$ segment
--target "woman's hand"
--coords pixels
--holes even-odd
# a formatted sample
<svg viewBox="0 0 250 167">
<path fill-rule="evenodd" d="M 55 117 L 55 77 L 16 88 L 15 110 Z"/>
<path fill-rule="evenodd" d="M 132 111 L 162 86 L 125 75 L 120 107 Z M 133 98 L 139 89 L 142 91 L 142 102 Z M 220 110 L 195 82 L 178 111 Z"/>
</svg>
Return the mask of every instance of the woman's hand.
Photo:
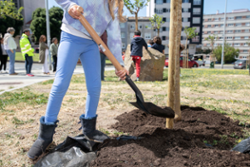
<svg viewBox="0 0 250 167">
<path fill-rule="evenodd" d="M 9 50 L 13 53 L 15 52 L 11 49 Z"/>
<path fill-rule="evenodd" d="M 68 11 L 69 15 L 74 18 L 77 19 L 81 18 L 80 17 L 83 13 L 83 8 L 77 5 L 74 5 L 71 7 L 70 8 Z"/>
<path fill-rule="evenodd" d="M 125 80 L 126 78 L 126 74 L 129 75 L 128 71 L 124 68 L 122 69 L 124 70 L 118 70 L 120 71 L 115 70 L 115 74 L 122 80 Z"/>
</svg>

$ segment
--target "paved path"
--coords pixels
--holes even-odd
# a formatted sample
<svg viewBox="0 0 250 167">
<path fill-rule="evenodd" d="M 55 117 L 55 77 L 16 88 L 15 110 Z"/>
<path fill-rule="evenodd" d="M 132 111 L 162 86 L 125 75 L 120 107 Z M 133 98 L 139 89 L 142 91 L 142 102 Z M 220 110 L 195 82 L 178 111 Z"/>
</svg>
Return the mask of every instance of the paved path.
<svg viewBox="0 0 250 167">
<path fill-rule="evenodd" d="M 10 91 L 28 86 L 32 84 L 48 80 L 53 79 L 54 79 L 55 75 L 55 73 L 51 73 L 50 75 L 46 75 L 42 73 L 42 65 L 40 64 L 33 64 L 32 70 L 32 74 L 36 75 L 34 77 L 30 77 L 26 76 L 25 68 L 24 63 L 15 63 L 15 71 L 19 74 L 15 76 L 16 75 L 11 76 L 8 74 L 6 74 L 0 73 L 0 94 L 1 94 L 7 91 Z M 79 74 L 84 73 L 83 69 L 81 65 L 77 65 L 75 69 L 74 74 Z M 106 66 L 105 70 L 114 70 L 114 67 L 112 66 Z M 8 67 L 9 63 L 7 66 L 7 70 L 8 72 Z"/>
</svg>

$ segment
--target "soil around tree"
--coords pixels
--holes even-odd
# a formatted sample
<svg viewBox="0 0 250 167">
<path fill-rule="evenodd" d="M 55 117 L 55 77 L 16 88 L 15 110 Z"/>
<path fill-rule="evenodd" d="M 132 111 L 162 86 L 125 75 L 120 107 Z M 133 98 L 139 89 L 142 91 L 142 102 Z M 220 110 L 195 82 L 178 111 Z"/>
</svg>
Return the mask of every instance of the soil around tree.
<svg viewBox="0 0 250 167">
<path fill-rule="evenodd" d="M 125 113 L 117 117 L 118 122 L 110 127 L 117 130 L 117 131 L 129 133 L 129 135 L 140 137 L 140 139 L 136 140 L 119 141 L 115 139 L 110 140 L 110 142 L 97 152 L 97 157 L 95 161 L 91 163 L 91 166 L 112 167 L 129 167 L 133 166 L 154 167 L 164 167 L 169 166 L 180 167 L 184 166 L 201 167 L 213 166 L 214 167 L 221 167 L 226 166 L 239 167 L 250 166 L 250 155 L 236 152 L 230 151 L 237 143 L 236 142 L 239 138 L 243 138 L 243 128 L 238 125 L 238 121 L 235 122 L 229 118 L 215 111 L 209 111 L 199 107 L 193 108 L 195 107 L 182 106 L 182 121 L 175 123 L 174 129 L 165 129 L 166 119 L 149 115 L 139 110 L 134 110 L 128 113 Z"/>
</svg>

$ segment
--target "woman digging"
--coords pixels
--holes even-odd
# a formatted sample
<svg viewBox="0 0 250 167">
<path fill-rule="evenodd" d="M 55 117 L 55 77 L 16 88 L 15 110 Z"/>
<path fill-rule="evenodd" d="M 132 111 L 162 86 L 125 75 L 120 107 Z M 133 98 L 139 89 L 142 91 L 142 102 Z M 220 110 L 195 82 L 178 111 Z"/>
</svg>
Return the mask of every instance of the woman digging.
<svg viewBox="0 0 250 167">
<path fill-rule="evenodd" d="M 120 33 L 119 21 L 124 22 L 125 18 L 122 16 L 123 10 L 123 0 L 56 0 L 58 4 L 64 8 L 64 15 L 61 28 L 62 31 L 60 45 L 58 51 L 58 60 L 56 76 L 51 90 L 45 115 L 40 118 L 40 126 L 38 138 L 28 152 L 28 158 L 35 159 L 43 153 L 52 141 L 55 130 L 58 121 L 57 118 L 63 98 L 68 88 L 73 73 L 79 57 L 80 59 L 85 73 L 87 92 L 88 92 L 86 102 L 85 114 L 82 114 L 79 118 L 81 122 L 83 133 L 88 140 L 102 143 L 109 138 L 109 137 L 96 129 L 96 121 L 97 117 L 96 112 L 99 100 L 101 87 L 101 67 L 99 50 L 97 44 L 92 39 L 86 30 L 78 20 L 81 14 L 83 14 L 87 20 L 98 34 L 100 37 L 106 29 L 108 36 L 108 45 L 111 51 L 121 65 L 124 66 L 124 63 L 122 59 L 121 51 L 122 47 Z M 122 80 L 124 80 L 126 74 L 128 74 L 127 70 L 123 69 L 114 73 Z"/>
</svg>

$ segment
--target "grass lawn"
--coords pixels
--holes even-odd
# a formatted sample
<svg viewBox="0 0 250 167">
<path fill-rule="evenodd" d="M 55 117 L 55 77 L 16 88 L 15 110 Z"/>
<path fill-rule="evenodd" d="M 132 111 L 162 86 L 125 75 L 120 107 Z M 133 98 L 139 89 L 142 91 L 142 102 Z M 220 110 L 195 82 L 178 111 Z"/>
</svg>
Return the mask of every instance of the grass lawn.
<svg viewBox="0 0 250 167">
<path fill-rule="evenodd" d="M 0 166 L 31 166 L 31 162 L 27 159 L 26 154 L 29 149 L 37 137 L 39 129 L 39 117 L 45 114 L 46 105 L 53 80 L 49 80 L 41 83 L 35 84 L 25 88 L 5 93 L 0 96 L 0 111 L 1 115 L 0 120 Z M 200 106 L 210 110 L 215 110 L 235 120 L 239 120 L 239 124 L 250 123 L 250 78 L 247 70 L 226 70 L 204 69 L 182 69 L 181 86 L 181 105 Z M 127 102 L 136 100 L 133 92 L 126 82 L 118 80 L 113 71 L 105 72 L 106 81 L 102 83 L 102 90 L 98 110 L 98 129 L 110 135 L 119 134 L 123 134 L 123 132 L 118 132 L 108 128 L 116 122 L 115 117 L 125 112 L 129 112 L 135 108 Z M 77 123 L 80 115 L 84 112 L 87 93 L 85 85 L 85 79 L 83 73 L 72 77 L 71 83 L 68 91 L 63 100 L 61 109 L 58 119 L 60 120 L 54 136 L 54 140 L 56 144 L 60 143 L 68 136 L 74 136 L 81 133 L 78 129 L 81 125 Z M 138 82 L 136 83 L 143 93 L 145 101 L 154 103 L 160 106 L 166 106 L 168 85 L 167 80 L 167 69 L 164 72 L 164 81 L 150 82 Z"/>
</svg>

